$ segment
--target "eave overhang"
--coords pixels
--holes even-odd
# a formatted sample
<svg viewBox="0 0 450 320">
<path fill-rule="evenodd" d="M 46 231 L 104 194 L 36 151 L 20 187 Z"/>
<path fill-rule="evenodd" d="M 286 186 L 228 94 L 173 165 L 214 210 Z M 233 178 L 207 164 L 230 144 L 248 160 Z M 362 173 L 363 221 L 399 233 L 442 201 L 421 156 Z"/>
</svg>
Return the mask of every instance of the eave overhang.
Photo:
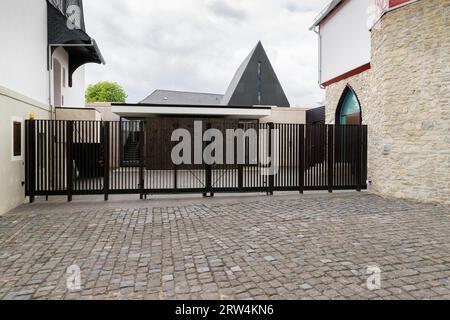
<svg viewBox="0 0 450 320">
<path fill-rule="evenodd" d="M 272 107 L 263 106 L 247 107 L 219 106 L 216 105 L 212 106 L 177 105 L 165 105 L 143 104 L 124 104 L 112 103 L 112 112 L 122 117 L 150 117 L 173 116 L 191 116 L 214 117 L 239 118 L 242 119 L 260 119 L 271 115 Z"/>
<path fill-rule="evenodd" d="M 321 24 L 321 22 L 327 18 L 344 0 L 333 0 L 328 6 L 323 9 L 315 19 L 313 24 L 310 28 L 309 30 L 312 30 Z"/>
</svg>

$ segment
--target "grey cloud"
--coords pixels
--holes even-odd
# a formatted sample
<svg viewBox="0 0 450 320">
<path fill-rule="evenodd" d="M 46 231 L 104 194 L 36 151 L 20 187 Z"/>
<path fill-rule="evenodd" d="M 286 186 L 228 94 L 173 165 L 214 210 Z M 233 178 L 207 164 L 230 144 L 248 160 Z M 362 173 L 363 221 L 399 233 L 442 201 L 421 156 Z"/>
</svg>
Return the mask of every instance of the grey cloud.
<svg viewBox="0 0 450 320">
<path fill-rule="evenodd" d="M 317 36 L 308 30 L 309 25 L 328 0 L 306 0 L 298 1 L 296 12 L 286 11 L 286 5 L 294 0 L 268 0 L 220 1 L 245 15 L 245 24 L 239 23 L 237 17 L 226 17 L 223 10 L 219 19 L 217 13 L 212 11 L 211 3 L 204 0 L 136 0 L 130 1 L 108 0 L 84 0 L 88 33 L 96 39 L 107 62 L 106 66 L 91 64 L 86 66 L 86 83 L 90 84 L 102 80 L 116 81 L 124 86 L 129 97 L 129 102 L 136 102 L 141 100 L 155 89 L 166 89 L 224 93 L 236 70 L 240 64 L 260 39 L 263 43 L 291 104 L 301 106 L 316 106 L 318 101 L 323 100 L 324 93 L 317 85 Z"/>
<path fill-rule="evenodd" d="M 233 1 L 217 0 L 209 0 L 208 2 L 207 0 L 207 5 L 211 10 L 212 12 L 218 16 L 240 20 L 240 21 L 246 18 L 247 16 L 246 12 L 243 10 L 238 9 L 227 2 L 231 2 Z"/>
</svg>

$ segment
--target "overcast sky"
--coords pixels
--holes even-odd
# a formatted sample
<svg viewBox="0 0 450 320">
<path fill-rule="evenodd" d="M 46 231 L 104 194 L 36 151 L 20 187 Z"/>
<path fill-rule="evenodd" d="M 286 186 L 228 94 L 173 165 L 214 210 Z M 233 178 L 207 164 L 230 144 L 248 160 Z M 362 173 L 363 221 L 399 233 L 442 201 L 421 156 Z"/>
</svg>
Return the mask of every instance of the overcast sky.
<svg viewBox="0 0 450 320">
<path fill-rule="evenodd" d="M 330 0 L 84 0 L 84 7 L 87 32 L 97 41 L 106 61 L 106 66 L 88 64 L 86 68 L 86 83 L 90 84 L 103 80 L 114 81 L 123 85 L 128 95 L 128 102 L 139 102 L 156 89 L 162 89 L 207 92 L 223 94 L 238 67 L 256 44 L 261 40 L 292 106 L 316 107 L 324 100 L 324 91 L 320 89 L 317 83 L 317 36 L 309 28 L 315 17 Z"/>
</svg>

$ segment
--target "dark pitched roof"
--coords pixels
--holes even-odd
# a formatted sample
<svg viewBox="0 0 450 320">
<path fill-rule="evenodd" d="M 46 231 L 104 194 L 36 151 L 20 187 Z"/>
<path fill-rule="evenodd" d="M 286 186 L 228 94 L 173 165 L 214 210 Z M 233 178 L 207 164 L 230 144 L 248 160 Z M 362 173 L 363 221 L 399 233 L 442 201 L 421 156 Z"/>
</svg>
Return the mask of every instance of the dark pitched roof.
<svg viewBox="0 0 450 320">
<path fill-rule="evenodd" d="M 255 48 L 250 53 L 241 65 L 234 76 L 225 94 L 226 95 L 216 94 L 163 90 L 156 90 L 146 98 L 139 103 L 142 104 L 179 105 L 209 105 L 236 106 L 249 107 L 257 105 L 288 107 L 290 106 L 289 102 L 260 41 Z"/>
<path fill-rule="evenodd" d="M 261 42 L 259 42 L 256 46 L 250 53 L 238 69 L 231 82 L 226 92 L 222 101 L 223 105 L 247 106 L 258 105 L 267 105 L 283 107 L 290 107 L 289 102 L 279 81 Z"/>
<path fill-rule="evenodd" d="M 179 91 L 163 90 L 156 90 L 146 98 L 139 103 L 142 104 L 150 104 L 173 105 L 220 105 L 223 95 L 217 94 L 204 93 L 188 92 Z"/>
</svg>

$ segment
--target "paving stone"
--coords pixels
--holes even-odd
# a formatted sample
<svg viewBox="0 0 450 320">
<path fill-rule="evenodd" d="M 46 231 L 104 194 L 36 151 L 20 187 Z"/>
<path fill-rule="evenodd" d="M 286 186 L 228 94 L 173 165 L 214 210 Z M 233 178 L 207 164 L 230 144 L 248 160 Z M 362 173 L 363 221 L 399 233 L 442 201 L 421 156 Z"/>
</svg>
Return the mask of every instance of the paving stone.
<svg viewBox="0 0 450 320">
<path fill-rule="evenodd" d="M 267 256 L 263 258 L 265 259 L 265 260 L 269 262 L 277 261 L 275 260 L 277 259 L 271 256 Z"/>
<path fill-rule="evenodd" d="M 243 270 L 238 266 L 234 266 L 236 267 L 232 267 L 230 270 L 234 273 L 236 272 L 240 272 Z"/>
<path fill-rule="evenodd" d="M 324 264 L 327 264 L 332 262 L 332 260 L 326 259 L 321 259 L 323 260 L 319 260 Z"/>
<path fill-rule="evenodd" d="M 182 200 L 154 199 L 148 202 L 129 200 L 117 202 L 89 201 L 90 197 L 69 204 L 57 198 L 22 206 L 0 217 L 0 299 L 7 299 L 219 299 L 223 297 L 232 299 L 450 299 L 450 276 L 448 251 L 450 215 L 449 208 L 398 200 L 388 200 L 365 193 L 350 193 L 290 195 L 269 197 L 241 197 Z M 82 291 L 68 292 L 66 288 L 67 268 L 74 264 L 81 266 Z M 382 290 L 370 291 L 366 286 L 368 266 L 378 265 L 382 271 Z M 34 230 L 22 235 L 18 230 Z"/>
<path fill-rule="evenodd" d="M 210 271 L 209 267 L 199 267 L 201 268 L 197 268 L 197 272 L 200 273 L 206 273 Z"/>
<path fill-rule="evenodd" d="M 308 290 L 313 288 L 312 286 L 307 283 L 303 284 L 301 284 L 300 287 L 302 290 Z"/>
<path fill-rule="evenodd" d="M 168 282 L 173 280 L 174 279 L 173 275 L 164 275 L 162 278 L 163 282 Z"/>
</svg>

